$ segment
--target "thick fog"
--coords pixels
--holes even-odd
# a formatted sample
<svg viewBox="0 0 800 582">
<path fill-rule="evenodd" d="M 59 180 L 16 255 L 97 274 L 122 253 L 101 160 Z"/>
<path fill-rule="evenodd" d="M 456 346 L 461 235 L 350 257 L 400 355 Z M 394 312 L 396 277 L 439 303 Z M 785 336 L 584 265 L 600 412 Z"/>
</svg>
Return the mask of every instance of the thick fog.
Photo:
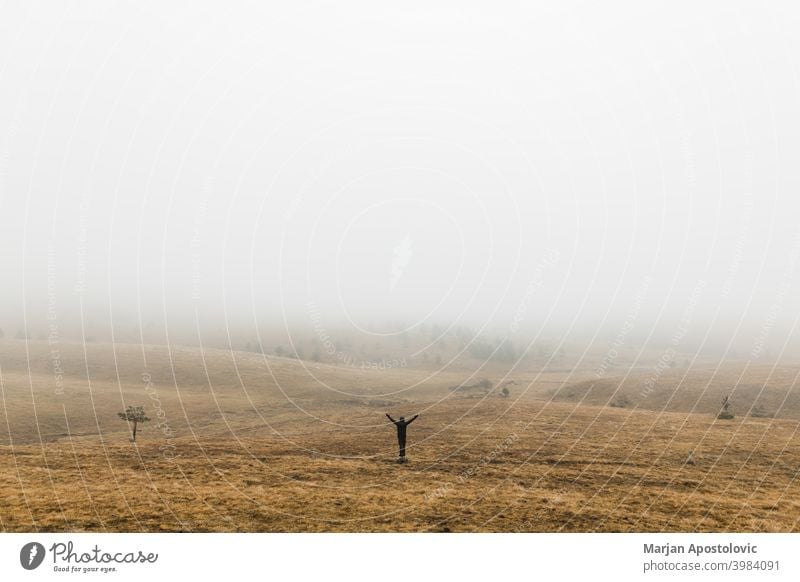
<svg viewBox="0 0 800 582">
<path fill-rule="evenodd" d="M 636 334 L 673 334 L 680 321 L 691 321 L 691 336 L 784 346 L 800 314 L 800 201 L 800 10 L 792 3 L 547 3 L 286 3 L 108 2 L 4 4 L 0 21 L 0 324 L 7 338 L 24 329 L 31 338 L 57 320 L 64 335 L 106 328 L 172 330 L 183 337 L 246 326 L 347 325 L 380 334 L 426 322 L 461 322 L 513 333 L 587 334 L 635 323 Z M 165 333 L 146 341 L 171 341 Z"/>
</svg>

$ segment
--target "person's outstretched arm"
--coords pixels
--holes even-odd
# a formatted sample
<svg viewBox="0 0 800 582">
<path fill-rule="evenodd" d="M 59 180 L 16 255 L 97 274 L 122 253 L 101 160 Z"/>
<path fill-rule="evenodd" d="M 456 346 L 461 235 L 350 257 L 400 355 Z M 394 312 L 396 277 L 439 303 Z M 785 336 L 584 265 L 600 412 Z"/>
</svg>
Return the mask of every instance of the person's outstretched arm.
<svg viewBox="0 0 800 582">
<path fill-rule="evenodd" d="M 410 424 L 411 423 L 416 419 L 418 418 L 419 414 L 418 414 L 414 416 L 409 420 L 408 420 L 406 424 Z"/>
<path fill-rule="evenodd" d="M 387 418 L 393 423 L 397 423 L 396 422 L 387 412 L 386 414 Z"/>
</svg>

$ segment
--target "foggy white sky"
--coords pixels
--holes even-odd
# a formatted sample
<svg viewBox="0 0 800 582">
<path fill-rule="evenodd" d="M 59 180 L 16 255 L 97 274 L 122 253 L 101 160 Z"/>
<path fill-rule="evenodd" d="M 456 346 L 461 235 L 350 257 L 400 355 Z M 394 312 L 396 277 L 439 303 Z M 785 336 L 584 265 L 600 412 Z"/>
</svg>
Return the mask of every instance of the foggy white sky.
<svg viewBox="0 0 800 582">
<path fill-rule="evenodd" d="M 308 322 L 310 303 L 328 322 L 347 317 L 354 326 L 395 318 L 408 323 L 459 319 L 509 325 L 520 312 L 523 327 L 548 321 L 577 328 L 622 321 L 640 300 L 639 325 L 669 328 L 690 308 L 694 321 L 733 331 L 741 320 L 756 330 L 772 317 L 777 327 L 791 328 L 798 313 L 798 219 L 800 184 L 800 20 L 797 5 L 748 3 L 551 3 L 534 7 L 524 3 L 290 3 L 280 8 L 259 3 L 97 3 L 5 3 L 0 20 L 0 323 L 9 335 L 23 314 L 32 326 L 48 314 L 48 262 L 51 268 L 49 298 L 64 322 L 75 319 L 82 299 L 86 317 L 134 325 L 157 318 L 191 323 L 198 307 L 203 326 L 232 321 L 282 324 L 280 313 Z"/>
</svg>

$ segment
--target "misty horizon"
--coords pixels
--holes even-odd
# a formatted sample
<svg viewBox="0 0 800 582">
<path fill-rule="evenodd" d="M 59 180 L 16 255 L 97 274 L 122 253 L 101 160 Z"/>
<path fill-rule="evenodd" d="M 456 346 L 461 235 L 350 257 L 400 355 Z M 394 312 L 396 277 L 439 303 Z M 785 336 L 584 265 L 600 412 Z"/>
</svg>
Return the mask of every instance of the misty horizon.
<svg viewBox="0 0 800 582">
<path fill-rule="evenodd" d="M 796 288 L 800 231 L 797 226 L 800 138 L 797 76 L 791 55 L 800 52 L 787 15 L 738 6 L 697 8 L 690 16 L 628 5 L 635 27 L 594 5 L 550 6 L 547 19 L 466 5 L 463 10 L 387 10 L 365 3 L 346 17 L 328 5 L 285 7 L 271 18 L 243 19 L 238 7 L 225 16 L 195 3 L 191 12 L 146 3 L 106 8 L 17 6 L 15 19 L 38 23 L 22 36 L 0 23 L 4 91 L 0 98 L 0 201 L 1 325 L 6 337 L 47 335 L 54 320 L 63 339 L 144 337 L 160 343 L 323 327 L 389 335 L 422 325 L 465 326 L 490 336 L 608 341 L 629 325 L 628 340 L 668 342 L 686 319 L 685 349 L 790 351 L 800 303 Z M 304 32 L 281 28 L 282 19 L 302 19 Z M 475 52 L 476 41 L 492 50 Z"/>
</svg>

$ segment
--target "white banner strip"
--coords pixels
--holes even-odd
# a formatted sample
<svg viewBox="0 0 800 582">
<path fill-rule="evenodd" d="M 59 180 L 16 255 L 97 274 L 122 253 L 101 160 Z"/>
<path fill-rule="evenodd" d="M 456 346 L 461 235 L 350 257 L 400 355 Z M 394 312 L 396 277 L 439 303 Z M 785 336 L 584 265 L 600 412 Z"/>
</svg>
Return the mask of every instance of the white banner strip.
<svg viewBox="0 0 800 582">
<path fill-rule="evenodd" d="M 307 580 L 343 581 L 474 580 L 599 580 L 800 580 L 799 534 L 0 534 L 0 580 L 163 580 L 191 576 L 201 580 L 226 579 Z"/>
</svg>

